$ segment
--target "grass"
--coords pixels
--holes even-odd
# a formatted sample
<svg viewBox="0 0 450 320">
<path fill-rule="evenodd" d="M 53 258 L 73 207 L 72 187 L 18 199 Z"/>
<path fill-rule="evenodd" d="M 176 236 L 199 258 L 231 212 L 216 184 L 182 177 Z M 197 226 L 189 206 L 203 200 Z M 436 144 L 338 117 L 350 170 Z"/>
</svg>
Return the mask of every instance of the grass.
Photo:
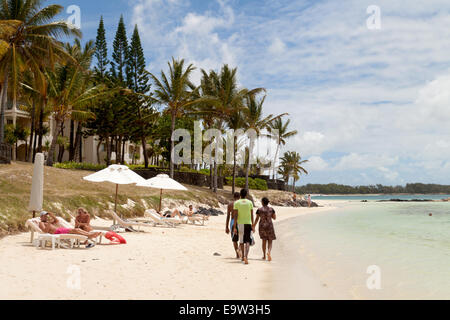
<svg viewBox="0 0 450 320">
<path fill-rule="evenodd" d="M 109 218 L 107 210 L 113 207 L 115 191 L 115 185 L 108 183 L 94 183 L 85 181 L 81 178 L 92 173 L 92 171 L 74 170 L 69 170 L 51 167 L 44 167 L 44 209 L 58 214 L 66 219 L 70 219 L 70 214 L 74 215 L 76 208 L 83 207 L 96 216 L 104 218 Z M 33 216 L 27 209 L 29 201 L 31 187 L 33 168 L 32 164 L 16 162 L 10 165 L 0 165 L 0 236 L 17 232 L 25 231 L 25 221 Z M 132 186 L 119 186 L 118 207 L 118 212 L 125 217 L 139 217 L 144 215 L 145 208 L 143 202 L 150 208 L 157 208 L 159 204 L 159 190 Z M 228 192 L 222 191 L 217 195 L 213 194 L 208 188 L 192 186 L 188 186 L 189 191 L 172 191 L 164 193 L 163 198 L 189 202 L 196 202 L 217 207 L 219 198 L 225 198 L 229 196 Z M 134 202 L 131 206 L 127 205 L 130 201 Z"/>
</svg>

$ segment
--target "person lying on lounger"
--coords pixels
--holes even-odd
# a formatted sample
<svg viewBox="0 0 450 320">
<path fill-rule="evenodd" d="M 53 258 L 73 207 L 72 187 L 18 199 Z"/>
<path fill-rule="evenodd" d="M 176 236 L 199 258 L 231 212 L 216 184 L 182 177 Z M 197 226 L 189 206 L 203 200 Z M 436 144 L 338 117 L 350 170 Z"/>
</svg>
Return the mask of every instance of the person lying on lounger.
<svg viewBox="0 0 450 320">
<path fill-rule="evenodd" d="M 89 239 L 94 239 L 102 234 L 99 232 L 87 232 L 81 229 L 77 228 L 73 229 L 65 228 L 59 226 L 59 222 L 55 215 L 49 212 L 42 211 L 40 215 L 40 220 L 39 227 L 43 232 L 56 235 L 61 234 L 76 234 L 85 236 Z M 90 247 L 94 244 L 88 244 L 88 240 L 84 243 Z M 49 216 L 52 220 L 50 222 Z"/>
<path fill-rule="evenodd" d="M 77 215 L 75 219 L 75 228 L 77 228 L 83 230 L 87 232 L 91 232 L 94 230 L 93 229 L 90 225 L 90 214 L 83 208 L 79 208 L 77 211 Z"/>
<path fill-rule="evenodd" d="M 167 218 L 175 218 L 177 215 L 181 220 L 182 216 L 179 210 L 178 209 L 174 209 L 172 212 L 168 212 L 164 214 L 162 214 L 162 217 Z"/>
</svg>

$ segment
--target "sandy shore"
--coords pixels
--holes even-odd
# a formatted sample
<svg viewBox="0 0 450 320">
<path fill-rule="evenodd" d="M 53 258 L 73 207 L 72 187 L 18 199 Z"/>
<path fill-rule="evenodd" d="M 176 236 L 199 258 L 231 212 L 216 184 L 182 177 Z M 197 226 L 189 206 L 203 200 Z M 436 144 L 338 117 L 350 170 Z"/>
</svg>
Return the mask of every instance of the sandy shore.
<svg viewBox="0 0 450 320">
<path fill-rule="evenodd" d="M 211 218 L 206 226 L 183 225 L 174 229 L 164 228 L 146 228 L 146 233 L 130 233 L 122 234 L 129 244 L 121 246 L 100 245 L 91 249 L 58 249 L 54 251 L 47 249 L 37 249 L 29 243 L 29 233 L 6 237 L 0 241 L 0 299 L 235 299 L 324 299 L 331 298 L 327 289 L 323 287 L 310 271 L 300 266 L 294 265 L 297 278 L 302 283 L 301 287 L 288 286 L 289 279 L 284 276 L 282 271 L 287 257 L 282 255 L 290 254 L 278 240 L 275 245 L 273 254 L 274 262 L 261 261 L 262 256 L 259 236 L 256 235 L 257 243 L 250 253 L 248 267 L 235 259 L 230 236 L 225 234 L 225 215 Z M 326 207 L 316 208 L 277 208 L 278 218 L 275 227 L 287 219 L 301 215 L 333 209 L 331 203 L 321 204 Z M 110 225 L 110 221 L 96 219 L 93 225 Z M 80 288 L 76 288 L 78 271 Z M 285 237 L 279 236 L 280 241 L 286 241 Z"/>
</svg>

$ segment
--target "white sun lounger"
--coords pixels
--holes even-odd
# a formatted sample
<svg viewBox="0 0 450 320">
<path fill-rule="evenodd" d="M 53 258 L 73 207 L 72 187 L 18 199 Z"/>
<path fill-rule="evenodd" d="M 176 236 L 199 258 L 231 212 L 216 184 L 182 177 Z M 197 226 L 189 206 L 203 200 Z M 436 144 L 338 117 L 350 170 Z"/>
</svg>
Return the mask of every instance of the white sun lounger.
<svg viewBox="0 0 450 320">
<path fill-rule="evenodd" d="M 110 213 L 115 221 L 123 228 L 131 228 L 132 231 L 135 226 L 139 231 L 141 227 L 151 227 L 155 226 L 151 223 L 140 222 L 136 221 L 126 220 L 123 219 L 112 210 L 109 210 Z"/>
<path fill-rule="evenodd" d="M 35 218 L 27 220 L 25 226 L 30 230 L 31 234 L 30 242 L 33 243 L 34 237 L 34 232 L 40 235 L 37 240 L 39 241 L 39 246 L 45 246 L 47 241 L 51 241 L 53 250 L 57 246 L 61 247 L 61 240 L 69 240 L 71 249 L 74 245 L 78 245 L 82 241 L 87 241 L 88 237 L 80 235 L 67 234 L 65 235 L 53 235 L 45 233 L 39 228 L 40 218 Z M 57 217 L 60 226 L 65 228 L 67 223 L 63 218 Z"/>
<path fill-rule="evenodd" d="M 187 216 L 185 219 L 175 218 L 168 218 L 162 217 L 157 213 L 151 210 L 147 210 L 145 213 L 149 215 L 149 216 L 155 224 L 171 227 L 175 227 L 175 226 L 183 223 L 187 223 Z"/>
<path fill-rule="evenodd" d="M 188 216 L 188 222 L 189 222 L 194 225 L 197 225 L 197 223 L 203 226 L 205 225 L 205 223 L 206 219 L 202 216 L 197 216 L 193 215 L 195 216 Z"/>
</svg>

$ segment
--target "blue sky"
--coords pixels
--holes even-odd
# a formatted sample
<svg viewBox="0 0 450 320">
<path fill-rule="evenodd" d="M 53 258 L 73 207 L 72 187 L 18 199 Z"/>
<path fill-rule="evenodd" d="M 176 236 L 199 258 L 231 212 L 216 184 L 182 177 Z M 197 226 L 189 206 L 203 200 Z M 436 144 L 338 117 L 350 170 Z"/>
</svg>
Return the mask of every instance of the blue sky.
<svg viewBox="0 0 450 320">
<path fill-rule="evenodd" d="M 293 127 L 299 131 L 299 135 L 290 141 L 285 150 L 298 150 L 310 163 L 306 165 L 311 175 L 303 176 L 300 183 L 388 184 L 392 185 L 416 182 L 449 184 L 450 170 L 450 54 L 450 2 L 442 0 L 418 1 L 357 0 L 339 1 L 254 0 L 250 1 L 224 0 L 164 0 L 60 1 L 61 5 L 67 6 L 75 4 L 81 8 L 83 39 L 94 39 L 100 15 L 104 16 L 110 48 L 120 14 L 124 15 L 129 35 L 136 22 L 139 27 L 150 72 L 159 72 L 171 57 L 182 57 L 200 68 L 217 70 L 224 62 L 238 67 L 240 83 L 248 88 L 265 87 L 268 91 L 266 107 L 268 113 L 290 112 Z M 369 16 L 365 10 L 372 4 L 378 5 L 381 13 L 381 29 L 371 31 L 365 23 Z"/>
</svg>

